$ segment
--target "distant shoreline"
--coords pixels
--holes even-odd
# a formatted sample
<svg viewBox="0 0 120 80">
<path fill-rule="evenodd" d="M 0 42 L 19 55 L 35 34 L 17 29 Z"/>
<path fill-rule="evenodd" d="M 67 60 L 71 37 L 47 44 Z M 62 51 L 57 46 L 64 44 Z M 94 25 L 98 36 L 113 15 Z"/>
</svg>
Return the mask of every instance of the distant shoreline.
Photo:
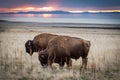
<svg viewBox="0 0 120 80">
<path fill-rule="evenodd" d="M 0 28 L 5 27 L 9 27 L 10 26 L 14 27 L 19 26 L 24 26 L 25 28 L 25 26 L 29 27 L 33 26 L 31 27 L 46 27 L 61 28 L 83 28 L 87 29 L 85 28 L 90 29 L 120 29 L 120 24 L 100 24 L 94 23 L 96 24 L 92 23 L 52 23 L 38 22 L 26 22 L 14 21 L 0 20 Z"/>
</svg>

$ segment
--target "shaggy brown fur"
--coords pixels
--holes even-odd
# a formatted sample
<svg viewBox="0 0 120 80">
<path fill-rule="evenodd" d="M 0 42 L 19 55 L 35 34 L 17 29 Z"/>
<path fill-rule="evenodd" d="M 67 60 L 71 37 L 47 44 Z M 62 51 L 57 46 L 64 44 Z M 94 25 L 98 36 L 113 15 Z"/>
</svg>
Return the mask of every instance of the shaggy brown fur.
<svg viewBox="0 0 120 80">
<path fill-rule="evenodd" d="M 48 43 L 49 40 L 57 36 L 57 35 L 47 33 L 44 33 L 40 34 L 36 36 L 35 36 L 33 40 L 28 40 L 25 44 L 26 52 L 30 54 L 31 56 L 33 53 L 34 52 L 38 52 L 45 49 L 47 47 Z"/>
<path fill-rule="evenodd" d="M 71 57 L 72 59 L 76 59 L 76 60 L 80 58 L 81 56 L 82 58 L 82 63 L 81 70 L 84 66 L 84 69 L 86 69 L 87 63 L 87 58 L 90 46 L 90 41 L 85 40 L 80 38 L 65 36 L 58 36 L 56 37 L 51 39 L 48 44 L 47 48 L 39 53 L 39 57 L 40 61 L 47 61 L 43 64 L 49 64 L 47 65 L 51 66 L 53 62 L 57 62 L 58 60 L 59 65 L 61 61 L 62 63 L 66 62 L 69 68 L 70 67 L 72 66 Z"/>
</svg>

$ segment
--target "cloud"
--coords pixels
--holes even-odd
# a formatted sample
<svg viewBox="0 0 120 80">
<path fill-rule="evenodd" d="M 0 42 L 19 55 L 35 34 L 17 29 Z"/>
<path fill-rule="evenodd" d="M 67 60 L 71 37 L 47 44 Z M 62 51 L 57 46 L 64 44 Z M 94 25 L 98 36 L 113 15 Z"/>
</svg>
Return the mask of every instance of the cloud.
<svg viewBox="0 0 120 80">
<path fill-rule="evenodd" d="M 118 9 L 119 6 L 120 8 L 120 0 L 0 0 L 0 8 L 13 8 L 24 7 L 28 6 L 29 8 L 29 6 L 36 7 L 41 7 L 50 6 L 57 7 L 59 9 L 83 9 L 87 8 L 96 9 L 112 9 L 110 8 L 114 9 Z"/>
</svg>

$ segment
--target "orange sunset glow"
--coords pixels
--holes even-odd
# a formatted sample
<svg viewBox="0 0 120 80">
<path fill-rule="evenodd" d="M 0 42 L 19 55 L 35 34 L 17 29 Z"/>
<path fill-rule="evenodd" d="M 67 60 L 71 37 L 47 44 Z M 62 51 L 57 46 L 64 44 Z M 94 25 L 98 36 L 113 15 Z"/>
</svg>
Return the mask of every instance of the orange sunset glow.
<svg viewBox="0 0 120 80">
<path fill-rule="evenodd" d="M 24 12 L 29 11 L 51 11 L 56 10 L 52 7 L 51 7 L 47 6 L 49 7 L 44 7 L 38 8 L 40 7 L 36 8 L 38 7 L 30 7 L 18 8 L 14 8 L 10 10 L 14 11 L 26 11 Z"/>
<path fill-rule="evenodd" d="M 29 0 L 31 1 L 27 0 L 2 0 L 0 4 L 0 13 L 14 12 L 18 13 L 16 12 L 22 12 L 37 11 L 35 12 L 39 11 L 37 12 L 42 11 L 65 11 L 75 13 L 90 12 L 90 13 L 105 12 L 120 12 L 120 4 L 119 6 L 120 0 L 114 0 L 109 1 L 109 4 L 108 1 L 104 0 L 98 0 L 100 1 L 94 0 L 91 1 L 87 0 L 83 1 L 85 0 Z M 103 4 L 104 2 L 104 6 Z"/>
<path fill-rule="evenodd" d="M 0 8 L 0 12 L 17 12 L 21 11 L 25 12 L 32 11 L 53 11 L 57 9 L 54 7 L 49 6 L 43 7 L 34 7 L 28 6 L 30 7 L 25 7 L 11 8 Z"/>
<path fill-rule="evenodd" d="M 59 10 L 57 6 L 57 8 L 55 7 L 49 6 L 41 7 L 37 7 L 27 6 L 29 7 L 25 7 L 11 8 L 0 8 L 0 12 L 17 12 L 24 11 L 22 12 L 35 11 L 52 11 Z M 120 10 L 74 10 L 68 9 L 70 10 L 65 10 L 66 11 L 74 13 L 76 13 L 89 12 L 93 13 L 100 12 L 120 12 Z M 64 11 L 64 9 L 60 9 L 63 10 Z"/>
<path fill-rule="evenodd" d="M 53 17 L 52 16 L 52 14 L 42 14 L 42 17 L 47 18 Z"/>
</svg>

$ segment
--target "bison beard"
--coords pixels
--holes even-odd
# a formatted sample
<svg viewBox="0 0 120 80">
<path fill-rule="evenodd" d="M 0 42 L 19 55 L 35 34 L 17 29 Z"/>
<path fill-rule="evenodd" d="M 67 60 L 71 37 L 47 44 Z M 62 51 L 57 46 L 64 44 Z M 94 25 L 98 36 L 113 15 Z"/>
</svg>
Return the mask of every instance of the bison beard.
<svg viewBox="0 0 120 80">
<path fill-rule="evenodd" d="M 76 60 L 80 58 L 81 56 L 82 58 L 82 65 L 80 69 L 81 71 L 83 67 L 85 69 L 86 69 L 87 63 L 87 56 L 89 51 L 90 45 L 90 41 L 84 40 L 80 38 L 73 37 L 63 36 L 58 36 L 56 37 L 50 41 L 49 42 L 47 48 L 39 53 L 39 57 L 41 57 L 41 53 L 42 55 L 46 55 L 47 53 L 48 57 L 46 59 L 47 61 L 47 65 L 51 67 L 52 67 L 52 63 L 55 62 L 59 63 L 60 65 L 61 60 L 65 59 L 64 60 L 63 63 L 64 63 L 66 62 L 68 67 L 70 68 L 72 66 L 71 57 L 72 59 L 76 59 Z M 43 59 L 40 59 L 41 64 L 42 63 L 41 60 Z"/>
</svg>

